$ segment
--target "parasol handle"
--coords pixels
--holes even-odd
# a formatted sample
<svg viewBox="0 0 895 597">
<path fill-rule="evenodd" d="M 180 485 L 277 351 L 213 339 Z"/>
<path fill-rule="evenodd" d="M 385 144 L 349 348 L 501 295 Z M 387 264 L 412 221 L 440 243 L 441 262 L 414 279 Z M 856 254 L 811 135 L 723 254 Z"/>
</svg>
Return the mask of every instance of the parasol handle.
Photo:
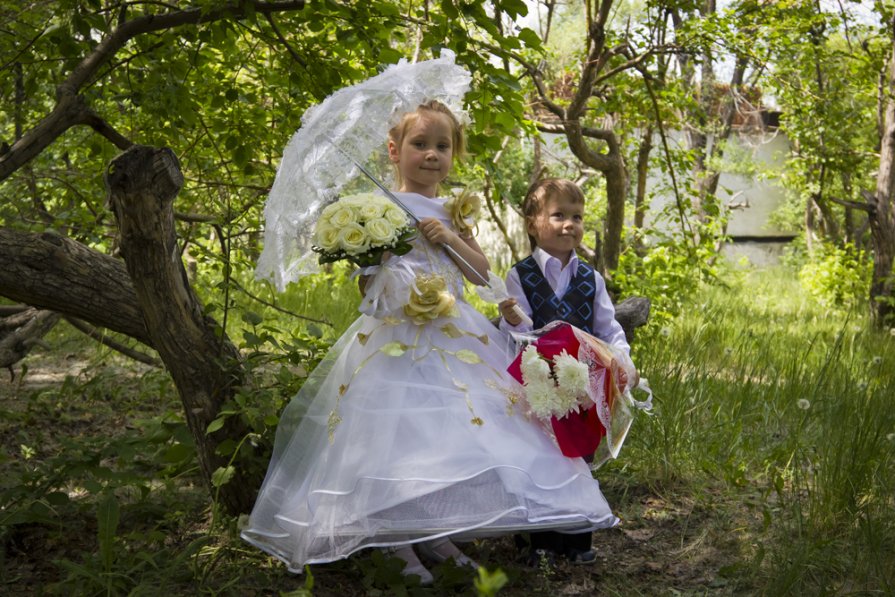
<svg viewBox="0 0 895 597">
<path fill-rule="evenodd" d="M 385 193 L 387 197 L 401 209 L 411 220 L 415 224 L 419 224 L 420 220 L 399 198 L 376 177 L 357 161 L 346 154 L 337 144 L 336 147 L 352 161 L 357 168 L 381 190 Z"/>
</svg>

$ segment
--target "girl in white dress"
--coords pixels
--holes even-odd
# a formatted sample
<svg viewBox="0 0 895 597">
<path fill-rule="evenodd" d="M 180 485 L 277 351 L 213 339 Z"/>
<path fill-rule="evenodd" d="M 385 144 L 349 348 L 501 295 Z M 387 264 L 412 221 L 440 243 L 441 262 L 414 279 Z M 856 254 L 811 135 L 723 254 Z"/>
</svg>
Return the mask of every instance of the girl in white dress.
<svg viewBox="0 0 895 597">
<path fill-rule="evenodd" d="M 587 465 L 580 459 L 565 458 L 537 422 L 525 415 L 523 388 L 505 372 L 514 354 L 513 342 L 463 299 L 465 268 L 487 273 L 488 262 L 462 218 L 462 199 L 439 198 L 436 192 L 463 148 L 463 131 L 457 119 L 442 103 L 431 102 L 406 115 L 389 133 L 388 155 L 396 167 L 400 199 L 419 219 L 420 234 L 407 254 L 389 257 L 367 274 L 360 316 L 345 332 L 284 411 L 277 432 L 273 457 L 243 538 L 286 563 L 291 571 L 301 571 L 304 565 L 334 561 L 367 547 L 385 547 L 407 562 L 404 574 L 418 574 L 425 585 L 433 580 L 412 549 L 436 563 L 453 557 L 457 563 L 477 566 L 450 541 L 545 528 L 584 532 L 617 523 Z M 448 245 L 467 262 L 459 266 L 440 245 Z"/>
</svg>

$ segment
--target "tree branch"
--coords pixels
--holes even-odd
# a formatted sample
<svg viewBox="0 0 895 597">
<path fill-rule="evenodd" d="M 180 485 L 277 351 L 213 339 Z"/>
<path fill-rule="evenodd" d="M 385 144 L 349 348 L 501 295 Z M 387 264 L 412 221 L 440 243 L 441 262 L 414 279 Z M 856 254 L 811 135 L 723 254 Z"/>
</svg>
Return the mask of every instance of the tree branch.
<svg viewBox="0 0 895 597">
<path fill-rule="evenodd" d="M 851 208 L 860 210 L 865 212 L 869 214 L 874 211 L 874 205 L 867 203 L 863 203 L 847 200 L 842 199 L 832 196 L 826 197 L 831 201 L 840 205 Z"/>
<path fill-rule="evenodd" d="M 3 257 L 3 265 L 0 269 L 0 295 L 15 301 L 82 319 L 95 326 L 107 328 L 134 338 L 149 346 L 153 345 L 130 278 L 122 261 L 100 253 L 70 239 L 51 233 L 36 234 L 0 227 L 0 253 Z"/>
<path fill-rule="evenodd" d="M 193 8 L 162 14 L 142 16 L 129 21 L 124 21 L 71 71 L 68 77 L 56 89 L 57 104 L 51 112 L 13 144 L 9 151 L 0 156 L 0 181 L 4 180 L 23 165 L 38 155 L 57 138 L 72 126 L 83 124 L 92 126 L 118 146 L 128 141 L 112 131 L 111 127 L 101 125 L 99 117 L 92 113 L 79 93 L 81 89 L 112 56 L 134 37 L 146 33 L 219 20 L 227 18 L 240 19 L 251 13 L 267 14 L 280 11 L 301 10 L 305 5 L 304 0 L 297 0 L 285 2 L 257 2 L 250 0 L 237 0 L 236 2 L 205 11 L 199 8 Z"/>
<path fill-rule="evenodd" d="M 7 318 L 11 331 L 0 330 L 0 366 L 7 368 L 14 380 L 13 365 L 23 359 L 35 345 L 46 345 L 41 338 L 56 324 L 60 316 L 52 311 L 35 309 L 32 308 Z"/>
<path fill-rule="evenodd" d="M 588 137 L 602 140 L 611 146 L 617 143 L 617 139 L 612 131 L 587 127 L 579 126 L 578 127 L 579 137 Z M 585 163 L 602 172 L 612 164 L 612 160 L 606 156 L 589 148 L 581 144 L 587 152 L 589 157 Z M 544 123 L 536 123 L 536 127 L 539 131 L 547 133 L 564 135 L 568 138 L 570 134 L 569 126 L 573 123 L 552 124 Z"/>
<path fill-rule="evenodd" d="M 86 108 L 83 117 L 83 123 L 89 126 L 108 140 L 120 150 L 125 150 L 132 146 L 133 142 L 114 129 L 111 125 L 92 110 Z"/>
<path fill-rule="evenodd" d="M 180 26 L 211 22 L 228 18 L 239 20 L 251 12 L 263 14 L 274 12 L 304 9 L 305 4 L 304 0 L 284 2 L 257 2 L 250 0 L 236 0 L 238 1 L 209 10 L 193 8 L 161 14 L 145 15 L 122 23 L 104 40 L 74 69 L 66 80 L 58 88 L 64 93 L 77 93 L 98 68 L 134 37 L 147 33 L 175 28 Z"/>
<path fill-rule="evenodd" d="M 132 359 L 154 367 L 161 367 L 161 361 L 116 341 L 109 337 L 100 330 L 76 318 L 69 316 L 65 316 L 64 319 L 75 328 L 96 341 Z"/>
</svg>

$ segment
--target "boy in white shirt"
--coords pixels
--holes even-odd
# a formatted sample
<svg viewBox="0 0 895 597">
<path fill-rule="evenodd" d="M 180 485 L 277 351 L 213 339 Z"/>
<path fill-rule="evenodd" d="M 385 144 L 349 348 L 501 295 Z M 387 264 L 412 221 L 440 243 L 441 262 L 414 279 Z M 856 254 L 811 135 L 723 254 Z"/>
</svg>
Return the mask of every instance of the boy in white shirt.
<svg viewBox="0 0 895 597">
<path fill-rule="evenodd" d="M 536 182 L 529 190 L 523 203 L 523 211 L 533 254 L 513 266 L 507 276 L 506 285 L 510 298 L 500 304 L 501 316 L 500 328 L 507 331 L 524 332 L 540 328 L 553 321 L 565 321 L 604 341 L 621 349 L 628 357 L 631 351 L 623 329 L 615 319 L 615 311 L 601 275 L 577 257 L 576 250 L 583 237 L 584 193 L 571 180 L 548 178 Z M 574 563 L 592 563 L 596 558 L 591 546 L 591 533 L 565 534 L 552 531 L 530 532 L 530 565 L 538 565 L 542 556 L 551 559 L 557 555 L 569 558 Z M 517 304 L 534 322 L 533 326 L 526 325 L 512 309 Z M 627 376 L 622 369 L 619 376 L 620 385 L 628 384 Z"/>
</svg>

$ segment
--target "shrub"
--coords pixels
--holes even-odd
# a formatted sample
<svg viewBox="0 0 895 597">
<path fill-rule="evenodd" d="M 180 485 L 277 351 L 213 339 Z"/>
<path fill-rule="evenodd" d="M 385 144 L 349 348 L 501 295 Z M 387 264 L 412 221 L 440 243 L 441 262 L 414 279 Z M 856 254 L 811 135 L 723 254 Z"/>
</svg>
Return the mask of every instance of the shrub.
<svg viewBox="0 0 895 597">
<path fill-rule="evenodd" d="M 802 287 L 822 306 L 829 308 L 850 308 L 866 298 L 869 293 L 872 268 L 872 263 L 862 251 L 850 245 L 839 247 L 829 244 L 823 244 L 815 253 L 814 257 L 804 264 L 799 271 L 799 280 Z"/>
</svg>

